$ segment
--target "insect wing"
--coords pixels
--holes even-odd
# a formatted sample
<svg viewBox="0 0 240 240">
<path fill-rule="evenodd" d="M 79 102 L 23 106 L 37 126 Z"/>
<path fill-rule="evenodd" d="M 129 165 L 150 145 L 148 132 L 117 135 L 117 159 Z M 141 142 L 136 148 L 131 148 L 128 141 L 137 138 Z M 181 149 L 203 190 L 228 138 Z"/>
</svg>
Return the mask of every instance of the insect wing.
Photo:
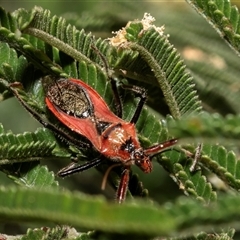
<svg viewBox="0 0 240 240">
<path fill-rule="evenodd" d="M 65 126 L 72 130 L 72 131 L 84 136 L 89 139 L 92 143 L 97 149 L 99 148 L 100 140 L 96 129 L 93 122 L 92 122 L 87 118 L 77 118 L 73 116 L 71 116 L 57 108 L 47 97 L 46 99 L 46 103 L 50 111 L 54 114 L 56 118 L 62 122 Z"/>
<path fill-rule="evenodd" d="M 67 127 L 73 131 L 89 139 L 96 149 L 100 151 L 102 143 L 101 140 L 101 136 L 97 130 L 96 124 L 91 117 L 83 118 L 70 115 L 59 108 L 47 97 L 46 97 L 45 101 L 48 108 L 55 116 L 59 120 Z M 99 120 L 97 121 L 102 121 L 112 123 L 119 122 L 123 122 L 123 120 L 117 117 L 109 108 L 105 102 L 99 94 L 95 90 L 85 83 L 80 80 L 74 79 L 67 79 L 71 83 L 76 84 L 85 91 L 89 98 L 93 107 L 93 115 Z"/>
<path fill-rule="evenodd" d="M 108 106 L 101 96 L 91 87 L 84 82 L 80 80 L 76 79 L 70 79 L 71 82 L 78 84 L 86 90 L 92 103 L 94 107 L 94 115 L 99 119 L 106 122 L 112 123 L 123 122 L 123 120 L 115 115 L 109 108 Z"/>
</svg>

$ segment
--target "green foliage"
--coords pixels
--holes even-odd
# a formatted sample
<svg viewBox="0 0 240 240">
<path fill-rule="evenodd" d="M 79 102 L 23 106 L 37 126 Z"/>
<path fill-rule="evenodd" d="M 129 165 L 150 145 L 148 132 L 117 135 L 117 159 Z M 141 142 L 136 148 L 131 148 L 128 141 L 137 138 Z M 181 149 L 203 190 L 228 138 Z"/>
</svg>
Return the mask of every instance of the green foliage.
<svg viewBox="0 0 240 240">
<path fill-rule="evenodd" d="M 161 32 L 162 30 L 152 26 L 143 34 L 143 30 L 144 24 L 150 24 L 149 16 L 145 16 L 141 25 L 139 22 L 130 24 L 126 29 L 127 34 L 126 35 L 127 40 L 136 43 L 129 46 L 136 51 L 137 50 L 144 60 L 148 63 L 155 75 L 158 84 L 163 92 L 163 93 L 171 114 L 174 118 L 178 118 L 182 115 L 189 113 L 201 111 L 201 107 L 195 92 L 192 88 L 193 86 L 192 77 L 185 70 L 185 66 L 179 55 L 174 48 L 168 41 L 167 36 L 161 36 Z"/>
<path fill-rule="evenodd" d="M 59 17 L 40 7 L 36 7 L 31 10 L 20 9 L 8 14 L 4 9 L 0 8 L 0 101 L 13 96 L 35 117 L 40 118 L 49 125 L 49 130 L 42 127 L 34 132 L 25 132 L 17 135 L 0 125 L 0 169 L 3 173 L 1 180 L 0 197 L 0 219 L 5 222 L 12 221 L 21 224 L 29 220 L 32 224 L 25 234 L 16 239 L 193 239 L 233 239 L 234 234 L 239 232 L 239 197 L 238 192 L 240 188 L 239 135 L 239 61 L 228 48 L 215 46 L 214 40 L 221 44 L 221 40 L 211 31 L 207 34 L 194 13 L 190 22 L 182 26 L 182 33 L 178 31 L 179 12 L 163 15 L 166 19 L 165 27 L 172 29 L 171 37 L 178 34 L 179 50 L 175 48 L 163 27 L 153 24 L 154 20 L 149 14 L 145 14 L 143 20 L 132 20 L 130 15 L 125 19 L 128 24 L 120 27 L 113 38 L 97 38 L 93 34 L 84 32 L 92 26 L 95 31 L 101 31 L 103 24 L 106 31 L 122 21 L 110 15 L 102 20 L 102 25 L 91 16 L 83 23 Z M 148 91 L 148 101 L 136 125 L 142 146 L 148 146 L 175 137 L 179 139 L 178 146 L 153 158 L 163 169 L 154 164 L 153 179 L 145 181 L 147 188 L 143 186 L 141 173 L 131 175 L 130 185 L 126 202 L 120 205 L 103 197 L 90 195 L 95 186 L 99 189 L 99 182 L 95 175 L 84 179 L 81 173 L 80 181 L 73 177 L 58 183 L 53 172 L 49 169 L 59 169 L 61 160 L 66 165 L 72 159 L 81 161 L 92 160 L 97 154 L 94 150 L 81 148 L 82 138 L 55 119 L 46 108 L 44 100 L 45 94 L 42 80 L 47 74 L 55 78 L 68 77 L 81 79 L 97 90 L 113 111 L 115 111 L 114 98 L 111 87 L 109 76 L 121 82 L 142 86 Z M 187 1 L 210 23 L 239 56 L 239 10 L 228 1 Z M 123 119 L 130 120 L 138 103 L 129 91 L 119 88 L 124 109 Z M 108 177 L 111 200 L 121 175 L 121 168 L 114 168 Z M 180 53 L 184 42 L 198 55 L 199 59 L 181 58 Z M 169 185 L 169 176 L 174 180 L 175 184 L 181 191 L 172 198 L 168 195 L 173 185 Z M 107 162 L 96 169 L 104 175 L 110 164 Z M 213 54 L 219 54 L 222 61 L 214 62 Z M 70 144 L 65 141 L 65 135 L 70 135 L 73 140 Z M 4 185 L 6 176 L 14 186 Z M 76 192 L 64 189 L 82 186 Z M 50 132 L 53 127 L 59 128 L 58 134 Z M 35 229 L 35 223 L 45 227 Z M 16 118 L 13 110 L 10 118 Z M 161 198 L 165 190 L 166 199 Z M 84 26 L 85 30 L 75 27 Z M 192 165 L 197 159 L 197 166 Z M 164 185 L 161 189 L 158 184 Z"/>
<path fill-rule="evenodd" d="M 66 227 L 59 227 L 59 226 L 57 227 L 52 229 L 48 228 L 38 229 L 33 229 L 35 230 L 30 229 L 28 230 L 26 235 L 21 238 L 22 240 L 39 239 L 55 239 L 57 240 L 62 239 L 68 235 L 72 236 L 67 232 L 72 229 L 69 228 L 69 229 Z"/>
<path fill-rule="evenodd" d="M 115 204 L 109 204 L 106 200 L 101 197 L 95 197 L 84 195 L 79 193 L 61 192 L 54 189 L 42 190 L 35 189 L 1 188 L 0 193 L 9 196 L 0 200 L 0 215 L 10 219 L 13 217 L 19 218 L 21 216 L 26 220 L 33 221 L 38 216 L 39 220 L 44 222 L 49 221 L 56 222 L 63 225 L 66 221 L 70 225 L 78 227 L 86 227 L 107 232 L 124 233 L 134 233 L 140 236 L 169 235 L 169 233 L 175 230 L 180 230 L 184 233 L 190 236 L 194 232 L 196 227 L 200 226 L 209 229 L 209 224 L 217 229 L 227 228 L 229 223 L 239 224 L 239 203 L 238 196 L 221 196 L 218 201 L 211 204 L 205 208 L 197 202 L 185 197 L 180 199 L 174 204 L 168 204 L 161 206 L 151 203 L 147 204 L 143 201 L 129 202 L 125 202 L 124 209 L 121 205 Z M 221 216 L 228 216 L 228 219 Z"/>
<path fill-rule="evenodd" d="M 229 44 L 229 46 L 233 48 L 239 56 L 240 44 L 240 37 L 239 32 L 240 34 L 239 22 L 240 24 L 239 16 L 239 12 L 237 7 L 235 6 L 231 6 L 231 2 L 230 1 L 220 0 L 206 0 L 208 1 L 200 0 L 188 0 L 186 1 L 192 4 L 195 9 L 207 19 L 218 32 L 222 38 L 224 38 Z"/>
<path fill-rule="evenodd" d="M 43 157 L 50 154 L 54 148 L 55 146 L 55 142 L 49 138 L 51 137 L 49 133 L 50 132 L 46 132 L 45 129 L 40 129 L 33 133 L 26 132 L 22 134 L 18 134 L 16 135 L 10 132 L 4 132 L 2 127 L 1 125 L 1 130 L 2 130 L 0 135 L 1 147 L 1 157 L 0 164 L 2 164 L 11 163 L 9 162 L 4 161 L 4 159 L 9 159 L 10 162 L 12 160 L 10 159 L 18 158 L 39 157 Z"/>
</svg>

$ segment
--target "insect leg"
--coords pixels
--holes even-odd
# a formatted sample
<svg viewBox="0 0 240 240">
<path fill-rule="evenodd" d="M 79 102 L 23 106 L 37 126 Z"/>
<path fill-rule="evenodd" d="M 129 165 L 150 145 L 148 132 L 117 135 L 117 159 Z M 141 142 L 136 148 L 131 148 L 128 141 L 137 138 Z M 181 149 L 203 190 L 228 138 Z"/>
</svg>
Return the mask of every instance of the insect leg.
<svg viewBox="0 0 240 240">
<path fill-rule="evenodd" d="M 116 111 L 116 115 L 121 118 L 122 118 L 122 105 L 121 98 L 120 98 L 116 83 L 116 81 L 112 78 L 107 61 L 105 57 L 96 47 L 92 45 L 92 49 L 98 54 L 102 61 L 105 67 L 106 71 L 107 74 L 110 80 L 115 102 Z M 147 94 L 145 89 L 137 86 L 133 85 L 122 84 L 121 87 L 125 89 L 128 89 L 134 92 L 137 97 L 140 97 L 140 100 L 138 104 L 134 114 L 130 122 L 135 124 L 137 121 L 141 113 L 143 107 L 147 99 Z"/>
<path fill-rule="evenodd" d="M 112 80 L 110 81 L 112 90 L 114 97 L 115 104 L 116 110 L 116 115 L 120 118 L 122 118 L 122 104 L 119 94 L 117 87 L 116 82 L 114 79 L 110 78 Z"/>
<path fill-rule="evenodd" d="M 112 77 L 112 74 L 110 69 L 106 58 L 99 50 L 96 46 L 92 45 L 91 46 L 91 47 L 96 53 L 100 58 L 102 61 L 107 75 L 110 80 L 110 82 L 112 90 L 114 96 L 114 100 L 116 109 L 116 115 L 120 118 L 122 118 L 122 104 L 117 87 L 116 82 Z"/>
<path fill-rule="evenodd" d="M 121 85 L 122 88 L 130 90 L 137 96 L 135 97 L 140 97 L 140 100 L 138 104 L 134 114 L 130 122 L 136 124 L 137 121 L 141 113 L 143 107 L 147 99 L 147 94 L 145 89 L 135 85 L 128 85 L 125 84 Z"/>
<path fill-rule="evenodd" d="M 118 203 L 120 203 L 124 202 L 126 195 L 126 193 L 128 189 L 128 187 L 130 176 L 129 177 L 130 172 L 130 168 L 125 168 L 122 173 L 121 178 L 116 194 L 116 196 Z"/>
<path fill-rule="evenodd" d="M 58 128 L 52 124 L 44 120 L 41 115 L 32 108 L 25 102 L 23 100 L 17 90 L 23 88 L 22 84 L 20 82 L 16 82 L 9 85 L 9 86 L 11 90 L 14 95 L 20 102 L 27 111 L 43 125 L 44 127 L 49 129 L 58 135 L 62 137 L 77 147 L 82 148 L 87 148 L 91 146 L 87 143 L 81 141 L 72 137 L 64 131 Z"/>
<path fill-rule="evenodd" d="M 92 160 L 85 163 L 81 165 L 74 163 L 72 163 L 66 167 L 65 167 L 58 172 L 57 175 L 62 178 L 79 172 L 82 172 L 93 167 L 95 167 L 101 163 L 103 159 L 101 158 L 96 158 Z"/>
</svg>

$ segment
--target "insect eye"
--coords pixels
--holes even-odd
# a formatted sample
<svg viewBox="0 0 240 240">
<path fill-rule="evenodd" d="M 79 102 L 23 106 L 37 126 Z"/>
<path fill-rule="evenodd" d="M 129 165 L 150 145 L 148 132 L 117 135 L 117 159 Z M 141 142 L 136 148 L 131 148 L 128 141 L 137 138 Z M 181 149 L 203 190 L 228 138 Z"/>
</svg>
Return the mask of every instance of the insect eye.
<svg viewBox="0 0 240 240">
<path fill-rule="evenodd" d="M 121 145 L 120 149 L 123 150 L 128 151 L 130 153 L 134 152 L 135 148 L 134 144 L 133 143 L 132 138 L 131 138 L 127 140 L 126 140 L 124 144 Z M 135 154 L 134 155 L 135 157 Z"/>
<path fill-rule="evenodd" d="M 143 150 L 141 149 L 139 149 L 134 152 L 134 158 L 137 160 L 135 161 L 141 162 L 141 161 L 144 157 Z"/>
</svg>

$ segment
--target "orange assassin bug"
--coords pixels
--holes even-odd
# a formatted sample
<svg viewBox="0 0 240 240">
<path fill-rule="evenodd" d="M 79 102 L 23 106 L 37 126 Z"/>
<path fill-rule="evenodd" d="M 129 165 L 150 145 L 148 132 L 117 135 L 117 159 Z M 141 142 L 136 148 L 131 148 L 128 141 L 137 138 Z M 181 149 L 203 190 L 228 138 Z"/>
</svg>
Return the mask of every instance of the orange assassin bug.
<svg viewBox="0 0 240 240">
<path fill-rule="evenodd" d="M 71 165 L 64 168 L 58 172 L 58 176 L 63 177 L 95 167 L 103 162 L 104 158 L 108 159 L 123 167 L 120 182 L 116 194 L 117 202 L 122 203 L 125 199 L 128 187 L 130 170 L 132 165 L 138 166 L 144 172 L 149 174 L 152 170 L 152 165 L 151 158 L 157 154 L 176 144 L 177 140 L 173 139 L 160 143 L 144 149 L 139 142 L 135 125 L 140 115 L 147 98 L 145 89 L 135 86 L 124 85 L 124 87 L 132 90 L 140 99 L 132 118 L 129 122 L 123 120 L 121 117 L 114 114 L 100 95 L 90 86 L 81 80 L 72 78 L 66 79 L 62 78 L 45 85 L 45 103 L 50 112 L 67 128 L 74 133 L 85 137 L 90 143 L 85 143 L 75 138 L 54 126 L 53 124 L 42 119 L 40 115 L 37 113 L 23 101 L 17 92 L 16 87 L 20 87 L 21 83 L 12 83 L 10 87 L 13 93 L 20 101 L 25 108 L 41 123 L 47 128 L 53 131 L 71 143 L 81 148 L 92 146 L 96 151 L 100 153 L 100 156 L 81 165 Z M 117 91 L 115 87 L 114 93 Z"/>
</svg>

